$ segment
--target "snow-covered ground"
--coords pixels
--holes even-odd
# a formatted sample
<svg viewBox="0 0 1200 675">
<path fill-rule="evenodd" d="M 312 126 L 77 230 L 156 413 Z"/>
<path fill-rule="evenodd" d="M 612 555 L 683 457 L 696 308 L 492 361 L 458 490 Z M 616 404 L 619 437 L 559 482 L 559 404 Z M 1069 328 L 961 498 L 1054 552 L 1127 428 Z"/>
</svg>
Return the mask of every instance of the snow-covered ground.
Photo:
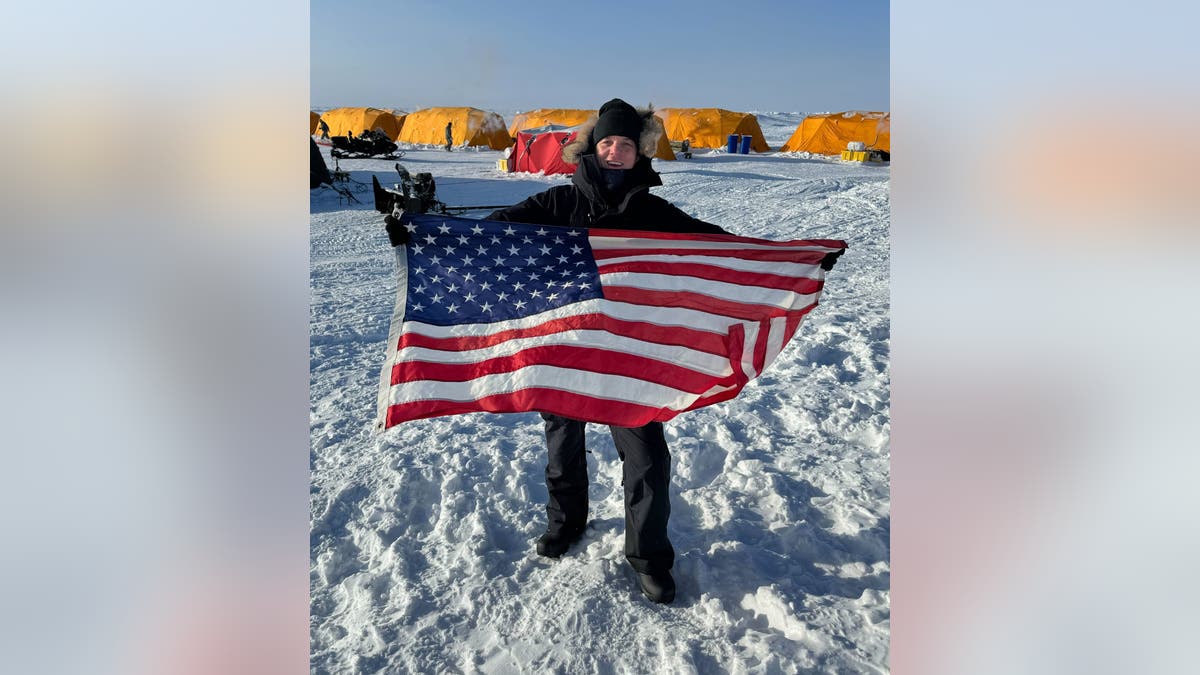
<svg viewBox="0 0 1200 675">
<path fill-rule="evenodd" d="M 315 673 L 650 673 L 655 672 L 886 673 L 889 643 L 889 167 L 774 153 L 744 156 L 700 150 L 691 161 L 654 162 L 666 185 L 654 190 L 689 213 L 737 233 L 767 239 L 839 238 L 850 246 L 828 279 L 820 305 L 767 372 L 732 401 L 684 414 L 665 425 L 673 457 L 671 537 L 676 553 L 677 599 L 665 607 L 645 601 L 623 556 L 623 508 L 620 464 L 606 427 L 588 426 L 591 521 L 583 540 L 557 562 L 537 558 L 532 545 L 545 526 L 544 440 L 537 414 L 471 414 L 406 423 L 378 436 L 373 429 L 376 391 L 394 297 L 391 251 L 368 186 L 373 173 L 387 186 L 397 181 L 392 160 L 340 160 L 361 203 L 349 203 L 326 187 L 311 192 L 311 664 Z M 505 205 L 569 179 L 496 172 L 497 151 L 410 149 L 400 161 L 409 171 L 434 174 L 440 199 L 450 205 Z M 769 145 L 778 149 L 800 123 L 802 113 L 756 113 Z"/>
</svg>

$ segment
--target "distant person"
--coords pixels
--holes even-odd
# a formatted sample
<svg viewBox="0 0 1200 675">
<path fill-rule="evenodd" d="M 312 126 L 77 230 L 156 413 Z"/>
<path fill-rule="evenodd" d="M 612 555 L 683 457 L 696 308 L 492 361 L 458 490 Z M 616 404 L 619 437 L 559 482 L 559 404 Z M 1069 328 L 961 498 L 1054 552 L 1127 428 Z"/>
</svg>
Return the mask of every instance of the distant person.
<svg viewBox="0 0 1200 675">
<path fill-rule="evenodd" d="M 321 134 L 321 138 L 327 140 L 329 139 L 329 135 L 330 129 L 327 123 L 323 119 L 319 119 L 319 126 Z"/>
<path fill-rule="evenodd" d="M 681 150 L 684 158 L 689 160 L 692 156 L 692 153 L 690 151 L 690 139 L 685 138 L 681 144 Z"/>
<path fill-rule="evenodd" d="M 452 121 L 448 121 L 445 130 L 445 150 L 449 152 L 452 151 L 453 137 L 452 125 Z"/>
</svg>

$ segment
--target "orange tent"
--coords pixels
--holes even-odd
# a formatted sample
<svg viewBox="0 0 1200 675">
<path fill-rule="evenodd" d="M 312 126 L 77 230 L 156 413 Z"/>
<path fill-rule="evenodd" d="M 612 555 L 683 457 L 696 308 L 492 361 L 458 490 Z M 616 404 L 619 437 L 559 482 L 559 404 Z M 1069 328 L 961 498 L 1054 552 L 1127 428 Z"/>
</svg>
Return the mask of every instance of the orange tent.
<svg viewBox="0 0 1200 675">
<path fill-rule="evenodd" d="M 890 112 L 880 112 L 847 111 L 848 112 L 811 115 L 805 118 L 782 148 L 782 152 L 803 152 L 838 155 L 847 148 L 847 143 L 853 141 L 863 142 L 868 149 L 890 152 Z"/>
<path fill-rule="evenodd" d="M 655 112 L 663 121 L 669 140 L 679 142 L 689 138 L 692 147 L 705 148 L 725 148 L 729 134 L 751 135 L 751 149 L 756 152 L 769 152 L 770 148 L 766 142 L 756 117 L 751 114 L 716 108 L 664 108 Z"/>
<path fill-rule="evenodd" d="M 454 145 L 485 146 L 495 150 L 505 149 L 512 144 L 512 139 L 505 127 L 503 118 L 496 113 L 470 107 L 432 107 L 412 112 L 407 116 L 399 142 L 445 146 L 445 129 L 447 122 L 452 123 L 452 137 Z"/>
<path fill-rule="evenodd" d="M 399 137 L 404 123 L 404 117 L 388 110 L 366 107 L 344 107 L 330 110 L 323 113 L 320 117 L 330 126 L 330 136 L 346 136 L 348 131 L 358 135 L 365 131 L 381 128 L 388 138 L 394 141 Z"/>
<path fill-rule="evenodd" d="M 588 121 L 597 111 L 586 109 L 546 109 L 542 108 L 515 115 L 509 133 L 515 138 L 517 131 L 545 126 L 551 124 L 566 126 L 575 126 Z M 670 139 L 664 133 L 659 139 L 654 158 L 669 160 L 675 160 L 675 154 L 670 145 Z"/>
<path fill-rule="evenodd" d="M 552 124 L 571 127 L 585 122 L 597 111 L 585 109 L 547 109 L 543 108 L 516 114 L 509 128 L 510 135 L 515 138 L 517 132 L 521 130 L 541 127 Z"/>
</svg>

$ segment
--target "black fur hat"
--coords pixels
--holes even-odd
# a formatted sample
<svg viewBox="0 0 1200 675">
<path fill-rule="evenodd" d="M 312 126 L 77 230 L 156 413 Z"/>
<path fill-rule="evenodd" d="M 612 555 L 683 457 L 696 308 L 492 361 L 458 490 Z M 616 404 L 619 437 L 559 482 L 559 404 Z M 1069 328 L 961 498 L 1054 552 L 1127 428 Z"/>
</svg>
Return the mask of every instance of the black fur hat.
<svg viewBox="0 0 1200 675">
<path fill-rule="evenodd" d="M 597 114 L 593 114 L 587 122 L 579 125 L 575 140 L 563 147 L 562 159 L 569 164 L 578 164 L 581 156 L 595 151 L 595 141 L 615 134 L 629 137 L 637 143 L 640 154 L 649 157 L 654 157 L 660 137 L 665 133 L 662 122 L 653 112 L 653 108 L 636 109 L 620 99 L 613 99 L 601 106 Z"/>
<path fill-rule="evenodd" d="M 615 98 L 600 106 L 598 120 L 591 133 L 593 145 L 604 138 L 615 135 L 629 138 L 636 143 L 640 138 L 644 126 L 643 119 L 634 107 L 619 98 Z"/>
</svg>

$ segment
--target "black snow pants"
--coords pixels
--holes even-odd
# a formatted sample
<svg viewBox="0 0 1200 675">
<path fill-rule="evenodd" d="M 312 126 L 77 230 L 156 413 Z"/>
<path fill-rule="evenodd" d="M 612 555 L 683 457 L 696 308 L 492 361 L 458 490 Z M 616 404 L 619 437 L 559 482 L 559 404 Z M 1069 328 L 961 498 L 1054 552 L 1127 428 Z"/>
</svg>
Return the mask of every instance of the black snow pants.
<svg viewBox="0 0 1200 675">
<path fill-rule="evenodd" d="M 674 554 L 667 532 L 669 514 L 670 454 L 664 437 L 662 424 L 657 422 L 634 428 L 609 426 L 622 464 L 625 502 L 625 555 L 632 567 L 639 572 L 648 573 L 669 570 L 673 566 Z M 545 475 L 549 497 L 547 507 L 549 533 L 581 531 L 586 527 L 588 512 L 588 479 L 584 440 L 585 423 L 564 417 L 543 413 L 549 455 Z"/>
</svg>

